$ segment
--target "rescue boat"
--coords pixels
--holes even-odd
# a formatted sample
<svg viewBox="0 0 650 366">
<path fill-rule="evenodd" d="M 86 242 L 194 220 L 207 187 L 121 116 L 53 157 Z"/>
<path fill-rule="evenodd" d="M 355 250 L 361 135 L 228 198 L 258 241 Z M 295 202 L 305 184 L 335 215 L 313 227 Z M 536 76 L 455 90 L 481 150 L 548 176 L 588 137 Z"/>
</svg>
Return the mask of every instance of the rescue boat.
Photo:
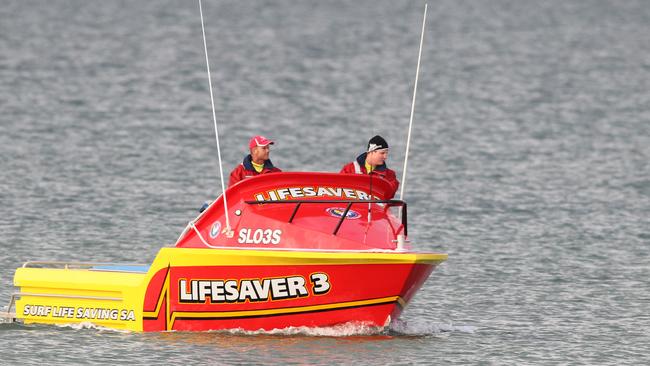
<svg viewBox="0 0 650 366">
<path fill-rule="evenodd" d="M 151 264 L 74 263 L 35 261 L 26 263 L 15 271 L 14 284 L 18 291 L 12 295 L 8 309 L 14 318 L 25 323 L 69 324 L 90 323 L 104 327 L 134 331 L 200 331 L 229 329 L 270 330 L 291 327 L 324 327 L 353 323 L 382 328 L 398 317 L 434 269 L 447 258 L 446 254 L 416 252 L 409 248 L 406 202 L 389 199 L 390 186 L 384 180 L 365 175 L 287 172 L 261 175 L 244 180 L 231 187 L 188 225 L 173 246 L 162 248 Z"/>
</svg>

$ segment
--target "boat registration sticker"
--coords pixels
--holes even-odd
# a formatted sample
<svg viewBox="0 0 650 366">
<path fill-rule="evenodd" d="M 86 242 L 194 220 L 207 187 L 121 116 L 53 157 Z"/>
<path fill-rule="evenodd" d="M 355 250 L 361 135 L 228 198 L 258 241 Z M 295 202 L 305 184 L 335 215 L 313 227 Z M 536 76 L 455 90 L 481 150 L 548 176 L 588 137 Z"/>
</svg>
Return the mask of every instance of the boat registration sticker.
<svg viewBox="0 0 650 366">
<path fill-rule="evenodd" d="M 221 223 L 219 221 L 215 221 L 212 226 L 210 230 L 209 236 L 213 239 L 217 237 L 219 235 L 221 227 Z"/>
<path fill-rule="evenodd" d="M 242 228 L 239 232 L 238 239 L 238 243 L 245 244 L 272 244 L 276 245 L 280 243 L 282 234 L 282 231 L 278 229 L 274 230 L 268 229 L 258 229 Z"/>
<path fill-rule="evenodd" d="M 345 208 L 337 207 L 331 207 L 326 209 L 326 212 L 332 216 L 335 217 L 341 218 L 345 212 Z M 361 214 L 353 210 L 349 210 L 346 215 L 346 219 L 357 219 L 361 217 Z"/>
</svg>

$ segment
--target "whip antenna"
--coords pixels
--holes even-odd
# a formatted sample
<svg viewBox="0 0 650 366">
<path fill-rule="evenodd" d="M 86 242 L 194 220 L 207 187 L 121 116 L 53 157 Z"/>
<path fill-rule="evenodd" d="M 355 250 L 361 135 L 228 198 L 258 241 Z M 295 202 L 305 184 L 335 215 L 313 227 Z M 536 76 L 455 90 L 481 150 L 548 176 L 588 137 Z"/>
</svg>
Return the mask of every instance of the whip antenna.
<svg viewBox="0 0 650 366">
<path fill-rule="evenodd" d="M 400 195 L 400 199 L 404 201 L 404 191 L 406 180 L 407 165 L 410 143 L 411 134 L 414 112 L 419 72 L 420 64 L 423 42 L 426 20 L 427 8 L 427 4 L 425 4 L 422 26 L 418 57 L 415 80 L 413 92 L 412 104 L 411 109 L 409 125 L 404 164 L 401 186 Z"/>
<path fill-rule="evenodd" d="M 220 150 L 219 136 L 215 108 L 211 78 L 206 39 L 204 23 L 201 0 L 198 0 L 199 6 L 202 30 L 204 48 L 209 85 L 210 94 L 214 127 L 218 155 L 221 185 L 225 212 L 226 224 L 224 231 L 228 237 L 232 237 L 233 233 L 230 226 L 228 209 L 225 186 L 221 155 Z"/>
</svg>

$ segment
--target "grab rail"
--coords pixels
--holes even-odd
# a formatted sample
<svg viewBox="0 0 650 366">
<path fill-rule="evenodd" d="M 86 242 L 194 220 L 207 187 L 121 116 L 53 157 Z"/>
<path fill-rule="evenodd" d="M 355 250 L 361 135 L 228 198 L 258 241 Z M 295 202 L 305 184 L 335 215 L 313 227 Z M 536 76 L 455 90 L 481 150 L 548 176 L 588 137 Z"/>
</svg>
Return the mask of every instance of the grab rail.
<svg viewBox="0 0 650 366">
<path fill-rule="evenodd" d="M 346 208 L 333 233 L 333 236 L 337 234 L 352 205 L 355 204 L 361 204 L 380 203 L 385 204 L 389 207 L 397 206 L 401 207 L 401 219 L 404 230 L 404 236 L 407 236 L 407 203 L 401 200 L 265 200 L 261 201 L 253 200 L 246 200 L 245 204 L 294 204 L 296 205 L 290 217 L 288 222 L 291 223 L 295 217 L 302 204 L 346 203 L 347 204 Z"/>
<path fill-rule="evenodd" d="M 22 296 L 43 297 L 59 298 L 72 299 L 82 299 L 95 300 L 116 301 L 123 301 L 123 298 L 119 297 L 94 296 L 74 295 L 51 294 L 43 293 L 26 293 L 21 292 L 12 294 L 12 301 L 14 297 Z"/>
<path fill-rule="evenodd" d="M 75 268 L 80 269 L 87 268 L 91 268 L 95 266 L 129 266 L 136 267 L 149 266 L 150 264 L 125 263 L 83 262 L 57 261 L 26 261 L 22 266 L 22 268 L 43 268 L 43 266 L 46 268 L 62 268 L 66 269 Z"/>
<path fill-rule="evenodd" d="M 10 301 L 7 307 L 6 312 L 6 318 L 12 320 L 10 321 L 14 321 L 15 319 L 15 311 L 12 316 L 11 310 L 15 302 L 15 298 L 18 294 L 17 293 L 13 293 L 10 298 Z"/>
</svg>

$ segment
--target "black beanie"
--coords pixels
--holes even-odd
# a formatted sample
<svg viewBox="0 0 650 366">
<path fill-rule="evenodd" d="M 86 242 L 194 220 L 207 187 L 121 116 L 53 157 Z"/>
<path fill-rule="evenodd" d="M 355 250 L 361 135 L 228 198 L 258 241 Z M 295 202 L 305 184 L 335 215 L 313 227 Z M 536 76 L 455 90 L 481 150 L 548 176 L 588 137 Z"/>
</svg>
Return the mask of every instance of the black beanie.
<svg viewBox="0 0 650 366">
<path fill-rule="evenodd" d="M 388 145 L 385 139 L 378 135 L 376 135 L 370 139 L 368 143 L 367 152 L 370 152 L 384 149 L 388 149 Z"/>
</svg>

